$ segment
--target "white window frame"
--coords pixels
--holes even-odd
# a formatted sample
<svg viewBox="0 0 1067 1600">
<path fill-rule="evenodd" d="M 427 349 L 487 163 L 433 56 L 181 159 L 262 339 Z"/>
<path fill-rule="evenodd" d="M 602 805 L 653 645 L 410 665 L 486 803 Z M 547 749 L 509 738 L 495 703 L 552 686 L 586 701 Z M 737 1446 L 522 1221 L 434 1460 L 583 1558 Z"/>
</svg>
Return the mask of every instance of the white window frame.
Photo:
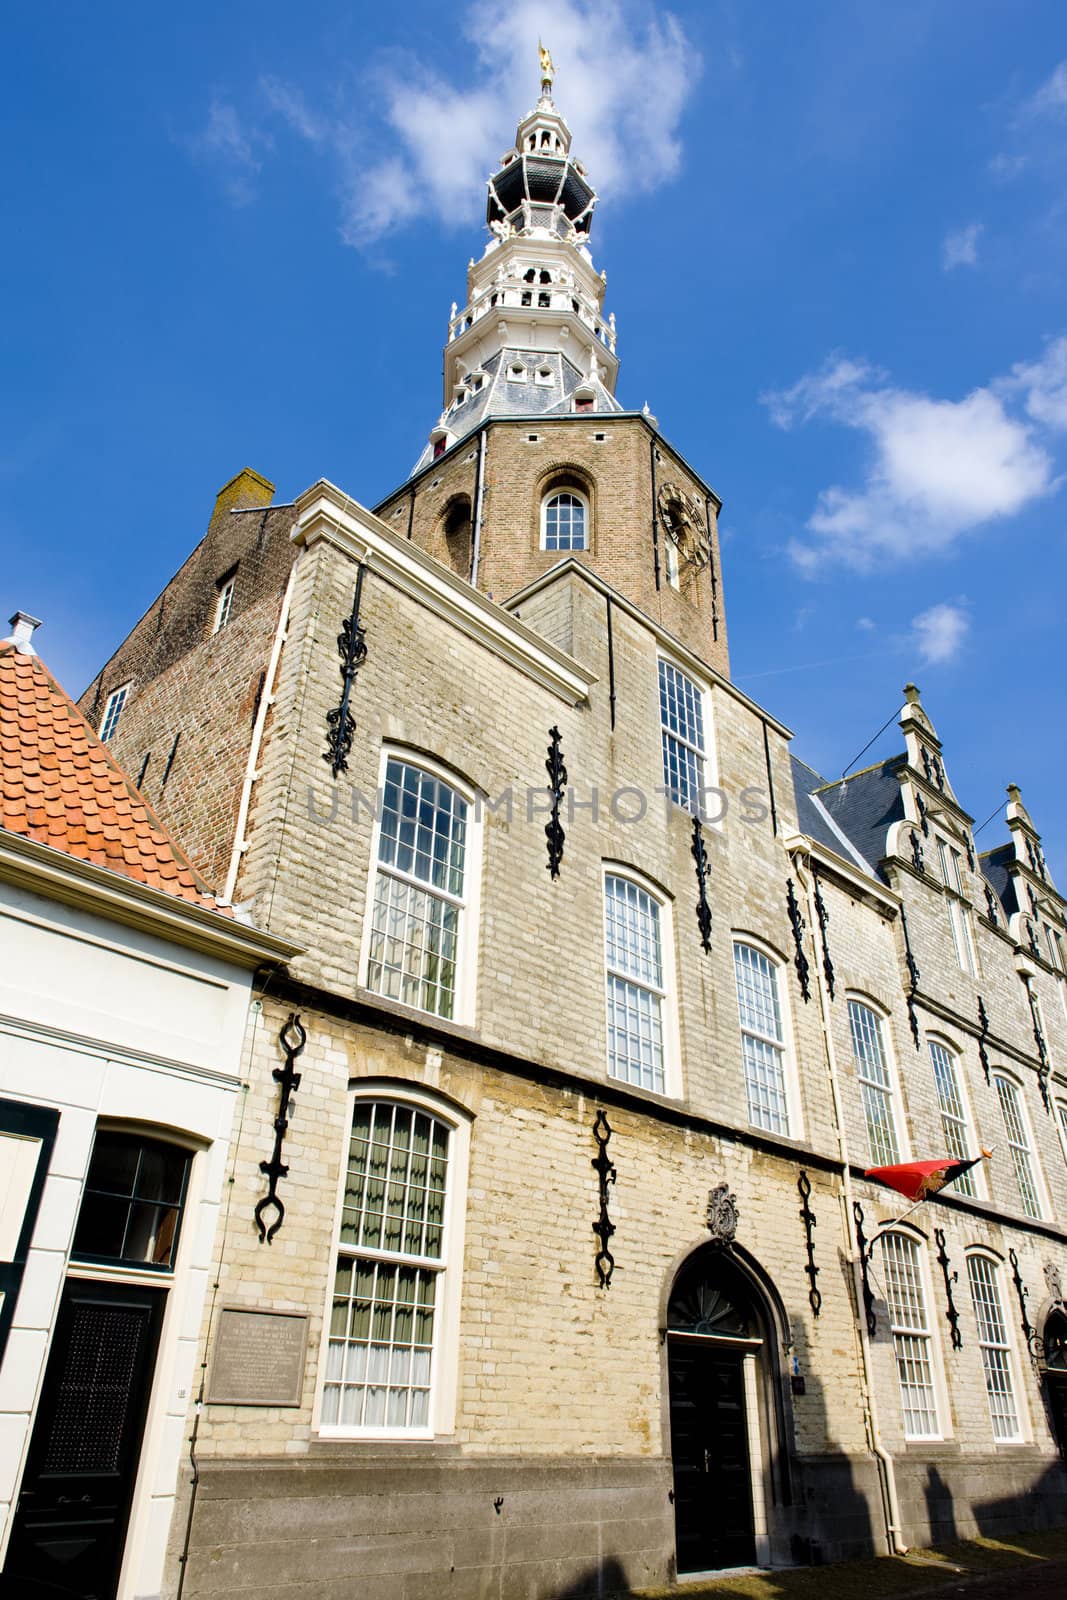
<svg viewBox="0 0 1067 1600">
<path fill-rule="evenodd" d="M 213 635 L 221 631 L 228 623 L 231 617 L 236 580 L 236 572 L 232 572 L 218 587 L 217 601 L 212 631 Z"/>
<path fill-rule="evenodd" d="M 946 902 L 951 935 L 957 963 L 961 969 L 975 979 L 980 976 L 976 949 L 971 922 L 970 906 L 964 893 L 961 869 L 962 855 L 955 844 L 939 835 L 935 835 L 943 884 L 946 892 Z"/>
<path fill-rule="evenodd" d="M 453 1101 L 420 1084 L 409 1084 L 390 1078 L 367 1078 L 350 1085 L 341 1156 L 313 1413 L 313 1430 L 324 1438 L 397 1439 L 426 1439 L 453 1434 L 455 1427 L 464 1245 L 470 1149 L 471 1116 Z M 397 1261 L 429 1267 L 440 1275 L 442 1285 L 439 1297 L 435 1297 L 434 1333 L 431 1354 L 429 1418 L 425 1427 L 360 1426 L 322 1423 L 327 1377 L 332 1311 L 338 1258 L 343 1254 L 369 1260 Z M 440 1257 L 430 1259 L 342 1244 L 340 1236 L 348 1171 L 348 1154 L 356 1105 L 361 1101 L 398 1104 L 435 1118 L 449 1127 L 449 1151 Z"/>
<path fill-rule="evenodd" d="M 463 896 L 457 897 L 441 891 L 413 876 L 387 865 L 385 874 L 460 906 L 457 930 L 456 969 L 453 1012 L 450 1018 L 403 1001 L 392 1002 L 457 1024 L 474 1025 L 476 1011 L 482 860 L 482 824 L 473 787 L 451 768 L 420 752 L 396 744 L 383 746 L 381 753 L 358 972 L 361 986 L 383 1001 L 391 998 L 370 987 L 369 978 L 376 884 L 381 865 L 379 860 L 384 789 L 390 759 L 422 771 L 450 786 L 467 805 Z"/>
<path fill-rule="evenodd" d="M 698 808 L 703 813 L 704 792 L 714 787 L 714 766 L 712 758 L 711 717 L 710 695 L 706 687 L 667 653 L 660 650 L 657 658 L 656 701 L 660 733 L 662 791 L 671 803 L 691 813 Z M 692 690 L 700 722 L 700 743 L 671 729 L 664 715 L 664 669 L 673 674 Z M 668 741 L 675 745 L 696 763 L 698 794 L 695 801 L 691 795 L 688 802 L 673 793 L 667 758 Z M 714 825 L 722 825 L 722 809 L 719 805 L 718 814 L 703 820 Z"/>
<path fill-rule="evenodd" d="M 991 1076 L 995 1086 L 1006 1138 L 1008 1144 L 1020 1207 L 1024 1215 L 1034 1220 L 1043 1220 L 1048 1214 L 1048 1203 L 1035 1145 L 1032 1126 L 1021 1082 L 1006 1070 L 998 1067 L 993 1069 Z M 1013 1139 L 999 1086 L 1002 1082 L 1012 1090 L 1018 1120 L 1023 1136 L 1023 1142 Z M 1028 1208 L 1019 1174 L 1019 1153 L 1024 1154 L 1028 1162 L 1035 1207 L 1033 1211 Z"/>
<path fill-rule="evenodd" d="M 127 680 L 108 695 L 100 725 L 99 736 L 101 742 L 106 743 L 112 738 L 118 726 L 128 695 L 132 680 Z"/>
<path fill-rule="evenodd" d="M 879 1235 L 882 1248 L 881 1275 L 885 1289 L 888 1320 L 892 1339 L 892 1357 L 896 1373 L 904 1438 L 909 1441 L 932 1441 L 946 1437 L 945 1419 L 948 1415 L 936 1321 L 931 1312 L 932 1299 L 925 1239 L 907 1229 L 896 1228 Z M 929 1373 L 929 1386 L 934 1422 L 933 1431 L 917 1431 L 909 1427 L 901 1365 L 905 1349 L 904 1341 L 923 1344 Z M 896 1317 L 889 1290 L 890 1274 L 888 1263 L 894 1241 L 899 1241 L 911 1250 L 915 1270 L 914 1282 L 922 1314 L 921 1322 Z"/>
<path fill-rule="evenodd" d="M 773 1137 L 795 1140 L 803 1138 L 803 1122 L 787 980 L 788 964 L 780 953 L 760 938 L 743 929 L 736 929 L 731 931 L 731 957 L 734 985 L 734 997 L 739 1029 L 742 1071 L 742 1085 L 748 1124 Z M 781 1035 L 778 1041 L 742 1023 L 737 977 L 736 950 L 737 945 L 747 946 L 767 961 L 773 969 Z M 786 1131 L 771 1129 L 752 1119 L 744 1041 L 746 1036 L 778 1050 L 780 1055 L 787 1124 Z"/>
<path fill-rule="evenodd" d="M 601 885 L 602 899 L 607 1076 L 613 1081 L 665 1097 L 676 1098 L 681 1095 L 680 1049 L 677 1008 L 677 989 L 672 902 L 662 889 L 630 865 L 612 860 L 602 862 Z M 610 1038 L 611 978 L 656 996 L 659 1002 L 660 1028 L 662 1043 L 663 1086 L 659 1090 L 613 1073 Z M 648 897 L 657 908 L 662 986 L 656 986 L 625 971 L 622 967 L 609 965 L 608 952 L 608 899 L 607 882 L 609 878 L 625 880 Z"/>
<path fill-rule="evenodd" d="M 1061 1147 L 1065 1163 L 1067 1163 L 1067 1099 L 1061 1098 L 1055 1098 L 1054 1105 L 1057 1127 L 1060 1139 Z"/>
<path fill-rule="evenodd" d="M 979 1143 L 963 1065 L 963 1054 L 952 1042 L 942 1036 L 931 1034 L 926 1037 L 927 1049 L 945 1144 L 946 1153 L 958 1159 L 970 1159 L 978 1153 Z M 943 1099 L 937 1073 L 935 1049 L 943 1053 L 948 1062 L 948 1071 L 960 1113 L 947 1110 Z M 953 1191 L 974 1198 L 983 1198 L 984 1179 L 980 1176 L 983 1164 L 979 1164 L 953 1183 Z M 954 1149 L 948 1130 L 949 1124 L 960 1129 L 963 1146 L 963 1152 Z"/>
<path fill-rule="evenodd" d="M 590 501 L 584 490 L 573 482 L 557 483 L 542 495 L 540 511 L 540 548 L 549 553 L 565 557 L 577 551 L 589 551 L 591 547 L 591 535 L 592 527 Z M 570 495 L 581 505 L 583 514 L 583 541 L 580 545 L 558 546 L 549 546 L 547 542 L 548 536 L 547 518 L 550 504 L 563 495 Z"/>
<path fill-rule="evenodd" d="M 908 1158 L 909 1151 L 900 1093 L 900 1076 L 896 1066 L 889 1016 L 862 993 L 849 993 L 846 997 L 850 1042 L 864 1116 L 868 1148 L 874 1165 L 890 1165 Z M 853 1016 L 854 1008 L 866 1012 L 873 1020 L 887 1082 L 881 1083 L 868 1074 L 867 1064 L 857 1050 Z M 887 1160 L 875 1149 L 869 1105 L 871 1094 L 881 1096 L 888 1108 L 890 1129 L 894 1150 Z"/>
<path fill-rule="evenodd" d="M 1000 1270 L 1002 1263 L 987 1250 L 973 1249 L 966 1252 L 965 1260 L 969 1292 L 976 1325 L 976 1339 L 981 1357 L 993 1438 L 996 1444 L 1011 1444 L 1023 1442 L 1027 1436 L 1024 1387 L 1013 1341 L 1012 1318 L 1005 1313 Z M 993 1407 L 992 1391 L 989 1380 L 990 1368 L 997 1365 L 992 1355 L 994 1351 L 1003 1357 L 1008 1383 L 1008 1391 L 1015 1419 L 1014 1432 L 997 1433 L 998 1419 Z M 980 1316 L 971 1263 L 982 1262 L 990 1270 L 992 1297 L 984 1296 L 986 1304 L 993 1304 L 1000 1330 L 990 1328 L 988 1320 Z"/>
</svg>

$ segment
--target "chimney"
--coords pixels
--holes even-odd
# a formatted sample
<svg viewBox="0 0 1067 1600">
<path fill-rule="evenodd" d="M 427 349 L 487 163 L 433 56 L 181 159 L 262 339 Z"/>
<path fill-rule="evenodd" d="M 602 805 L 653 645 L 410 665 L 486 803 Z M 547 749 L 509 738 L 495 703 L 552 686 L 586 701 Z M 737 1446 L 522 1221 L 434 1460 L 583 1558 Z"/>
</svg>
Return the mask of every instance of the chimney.
<svg viewBox="0 0 1067 1600">
<path fill-rule="evenodd" d="M 22 611 L 17 611 L 10 619 L 11 635 L 1 643 L 12 645 L 19 653 L 34 656 L 36 652 L 31 641 L 34 631 L 41 625 L 41 621 Z"/>
<path fill-rule="evenodd" d="M 271 482 L 247 466 L 234 476 L 218 493 L 211 521 L 231 510 L 269 506 L 272 501 L 275 487 Z"/>
</svg>

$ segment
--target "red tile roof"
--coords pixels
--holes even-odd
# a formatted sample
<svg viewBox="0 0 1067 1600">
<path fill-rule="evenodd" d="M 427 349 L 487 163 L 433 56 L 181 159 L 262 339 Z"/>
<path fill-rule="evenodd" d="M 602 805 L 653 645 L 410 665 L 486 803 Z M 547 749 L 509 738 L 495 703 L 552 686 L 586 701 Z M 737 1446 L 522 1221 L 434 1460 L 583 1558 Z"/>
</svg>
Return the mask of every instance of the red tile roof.
<svg viewBox="0 0 1067 1600">
<path fill-rule="evenodd" d="M 139 792 L 37 656 L 21 653 L 9 644 L 0 644 L 0 827 L 201 906 L 217 909 L 209 887 L 187 860 Z"/>
</svg>

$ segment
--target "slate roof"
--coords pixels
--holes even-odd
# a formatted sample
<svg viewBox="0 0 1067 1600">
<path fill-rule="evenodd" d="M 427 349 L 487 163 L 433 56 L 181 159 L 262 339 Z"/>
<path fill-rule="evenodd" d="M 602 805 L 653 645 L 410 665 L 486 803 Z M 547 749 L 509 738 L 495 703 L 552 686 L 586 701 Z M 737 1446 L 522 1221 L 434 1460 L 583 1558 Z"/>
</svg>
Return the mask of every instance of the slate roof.
<svg viewBox="0 0 1067 1600">
<path fill-rule="evenodd" d="M 448 407 L 442 422 L 459 442 L 484 420 L 495 417 L 570 415 L 572 395 L 578 386 L 588 381 L 582 372 L 561 353 L 507 347 L 488 357 L 480 371 L 485 375 L 481 389 L 470 393 L 461 405 Z M 597 381 L 593 411 L 582 415 L 622 413 L 624 407 Z M 433 461 L 432 446 L 428 442 L 412 470 L 412 477 Z M 507 375 L 515 364 L 521 364 L 527 373 L 526 381 L 514 382 Z M 536 382 L 535 375 L 545 368 L 551 373 L 550 381 Z"/>
<path fill-rule="evenodd" d="M 38 657 L 3 643 L 0 647 L 0 824 L 4 829 L 192 903 L 230 916 L 228 908 L 218 908 L 209 886 L 192 867 L 133 784 Z"/>
<path fill-rule="evenodd" d="M 1006 843 L 979 856 L 979 864 L 984 875 L 998 897 L 1007 915 L 1012 915 L 1019 909 L 1014 880 L 1008 869 L 1010 863 L 1015 860 L 1014 844 Z"/>
<path fill-rule="evenodd" d="M 816 791 L 819 800 L 873 871 L 884 878 L 879 865 L 885 854 L 887 831 L 892 824 L 904 817 L 903 797 L 897 774 L 906 761 L 906 753 L 899 753 L 876 765 L 824 786 Z"/>
</svg>

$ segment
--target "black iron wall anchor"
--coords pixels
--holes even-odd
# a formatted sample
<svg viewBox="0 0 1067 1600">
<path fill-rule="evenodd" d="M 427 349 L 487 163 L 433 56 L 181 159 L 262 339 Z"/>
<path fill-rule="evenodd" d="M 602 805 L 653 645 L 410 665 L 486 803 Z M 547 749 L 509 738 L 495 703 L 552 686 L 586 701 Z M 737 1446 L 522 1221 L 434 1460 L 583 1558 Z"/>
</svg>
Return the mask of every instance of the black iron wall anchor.
<svg viewBox="0 0 1067 1600">
<path fill-rule="evenodd" d="M 358 569 L 351 615 L 344 620 L 337 641 L 342 683 L 342 695 L 339 705 L 327 713 L 327 747 L 322 758 L 329 764 L 334 778 L 342 771 L 348 771 L 348 758 L 355 730 L 355 723 L 349 709 L 355 675 L 364 663 L 368 654 L 364 629 L 360 622 L 361 595 L 367 565 L 361 562 Z"/>
<path fill-rule="evenodd" d="M 594 1259 L 599 1288 L 609 1288 L 616 1261 L 609 1248 L 609 1241 L 616 1230 L 610 1219 L 608 1211 L 609 1186 L 615 1183 L 617 1178 L 616 1168 L 607 1154 L 607 1147 L 613 1132 L 603 1109 L 598 1109 L 592 1131 L 598 1150 L 597 1157 L 590 1161 L 598 1176 L 599 1188 L 599 1217 L 592 1225 L 592 1230 L 598 1236 L 599 1248 Z"/>
<path fill-rule="evenodd" d="M 810 1197 L 812 1193 L 812 1185 L 806 1171 L 802 1170 L 797 1181 L 797 1187 L 802 1199 L 800 1214 L 805 1228 L 807 1263 L 805 1271 L 810 1283 L 808 1298 L 815 1318 L 819 1318 L 823 1296 L 815 1283 L 820 1271 L 814 1260 L 813 1232 L 817 1224 L 817 1219 L 810 1207 Z"/>
<path fill-rule="evenodd" d="M 553 879 L 559 878 L 564 849 L 565 834 L 560 821 L 560 809 L 568 777 L 561 750 L 561 737 L 558 727 L 553 726 L 550 730 L 550 741 L 545 765 L 549 778 L 549 789 L 552 800 L 550 821 L 544 826 L 548 845 L 548 869 Z"/>
<path fill-rule="evenodd" d="M 1043 1035 L 1038 1007 L 1031 980 L 1025 973 L 1022 978 L 1026 991 L 1031 1014 L 1033 1035 L 1039 1059 L 1038 1078 L 1040 1091 L 1045 1109 L 1051 1114 L 1052 1110 L 1052 1103 L 1049 1091 L 1049 1083 L 1051 1067 L 1046 1042 Z"/>
<path fill-rule="evenodd" d="M 803 946 L 803 937 L 806 925 L 796 895 L 793 881 L 790 877 L 787 881 L 787 908 L 793 936 L 795 951 L 794 961 L 801 989 L 802 996 L 806 1004 L 810 999 L 810 967 Z"/>
<path fill-rule="evenodd" d="M 909 833 L 909 840 L 911 848 L 913 866 L 918 873 L 924 873 L 924 855 L 922 845 L 918 833 L 912 828 Z"/>
<path fill-rule="evenodd" d="M 958 1270 L 950 1270 L 950 1261 L 946 1247 L 946 1237 L 943 1229 L 937 1227 L 933 1232 L 938 1248 L 937 1259 L 941 1267 L 944 1281 L 946 1297 L 946 1318 L 950 1325 L 952 1347 L 956 1350 L 963 1348 L 963 1339 L 958 1327 L 960 1315 L 954 1303 L 953 1288 L 958 1282 Z"/>
<path fill-rule="evenodd" d="M 877 1320 L 874 1308 L 875 1298 L 870 1285 L 869 1271 L 871 1243 L 869 1244 L 864 1231 L 864 1211 L 859 1201 L 853 1201 L 853 1208 L 857 1244 L 859 1249 L 865 1321 L 868 1333 L 871 1338 L 875 1337 L 877 1329 Z"/>
<path fill-rule="evenodd" d="M 305 1047 L 307 1035 L 297 1014 L 291 1012 L 278 1037 L 286 1057 L 284 1066 L 273 1070 L 272 1076 L 281 1086 L 278 1109 L 274 1124 L 275 1140 L 271 1160 L 260 1162 L 260 1171 L 269 1178 L 268 1193 L 254 1207 L 254 1218 L 261 1242 L 272 1243 L 284 1220 L 285 1206 L 277 1194 L 277 1181 L 289 1175 L 289 1166 L 281 1161 L 282 1150 L 289 1123 L 288 1115 L 291 1094 L 300 1088 L 301 1075 L 294 1070 L 295 1060 Z M 275 1219 L 268 1228 L 264 1220 L 264 1213 L 271 1208 L 276 1212 Z"/>
<path fill-rule="evenodd" d="M 693 821 L 691 852 L 695 863 L 698 893 L 696 904 L 696 915 L 703 951 L 707 954 L 711 949 L 711 937 L 713 921 L 711 908 L 707 896 L 707 884 L 709 873 L 709 868 L 701 821 L 698 815 L 694 814 Z"/>
<path fill-rule="evenodd" d="M 829 921 L 829 915 L 822 896 L 820 881 L 817 873 L 812 866 L 812 875 L 814 894 L 814 905 L 819 925 L 823 955 L 823 969 L 829 995 L 831 1001 L 835 996 L 835 970 L 829 952 L 827 937 L 827 929 Z"/>
<path fill-rule="evenodd" d="M 911 948 L 905 910 L 901 906 L 901 921 L 905 950 L 905 964 L 907 969 L 909 982 L 906 992 L 906 1004 L 910 1028 L 916 1050 L 920 1049 L 920 1034 L 915 1003 L 915 998 L 921 975 Z"/>
<path fill-rule="evenodd" d="M 1020 1324 L 1032 1364 L 1037 1367 L 1037 1334 L 1029 1319 L 1027 1305 L 1029 1291 L 1023 1282 L 1016 1250 L 1012 1247 L 1007 1254 L 1012 1268 L 1013 1281 L 1020 1310 Z"/>
<path fill-rule="evenodd" d="M 978 996 L 977 1005 L 978 1018 L 981 1030 L 978 1041 L 978 1049 L 982 1068 L 987 1084 L 991 1083 L 991 1065 L 988 1054 L 987 1045 L 989 1034 L 989 1018 L 982 996 Z"/>
</svg>

